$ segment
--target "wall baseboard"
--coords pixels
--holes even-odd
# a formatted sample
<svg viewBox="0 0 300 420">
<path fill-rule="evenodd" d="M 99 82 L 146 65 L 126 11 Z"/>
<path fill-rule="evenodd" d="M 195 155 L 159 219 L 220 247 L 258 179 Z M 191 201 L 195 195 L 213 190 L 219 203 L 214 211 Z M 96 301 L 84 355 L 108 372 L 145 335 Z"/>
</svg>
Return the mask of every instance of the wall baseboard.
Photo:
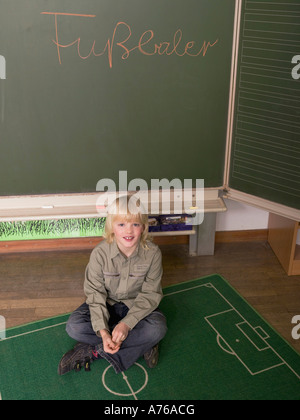
<svg viewBox="0 0 300 420">
<path fill-rule="evenodd" d="M 41 240 L 19 241 L 12 241 L 0 242 L 0 254 L 22 253 L 33 252 L 67 251 L 73 251 L 90 250 L 94 249 L 99 242 L 104 239 L 101 237 L 87 238 L 54 239 Z M 216 232 L 216 243 L 248 242 L 259 241 L 267 241 L 268 235 L 268 229 L 264 229 L 260 230 L 230 231 Z M 182 244 L 189 244 L 189 235 L 162 237 L 155 237 L 154 242 L 159 245 Z"/>
<path fill-rule="evenodd" d="M 232 231 L 228 231 L 216 232 L 216 243 L 223 243 L 242 242 L 265 241 L 269 240 L 268 239 L 268 229 L 260 229 L 256 230 L 252 230 Z"/>
<path fill-rule="evenodd" d="M 69 251 L 88 250 L 96 248 L 94 247 L 103 239 L 100 237 L 94 237 L 92 238 L 81 238 L 59 239 L 33 240 L 0 242 L 0 254 L 18 253 L 37 252 L 62 251 Z"/>
</svg>

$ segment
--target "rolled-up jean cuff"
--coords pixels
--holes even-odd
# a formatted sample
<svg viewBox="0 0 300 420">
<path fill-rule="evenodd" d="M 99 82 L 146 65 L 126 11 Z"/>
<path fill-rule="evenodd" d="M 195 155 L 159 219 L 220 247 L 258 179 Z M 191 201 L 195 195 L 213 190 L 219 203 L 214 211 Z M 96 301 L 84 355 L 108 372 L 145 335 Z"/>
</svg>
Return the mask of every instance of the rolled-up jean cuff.
<svg viewBox="0 0 300 420">
<path fill-rule="evenodd" d="M 116 374 L 117 374 L 121 373 L 123 369 L 120 366 L 108 353 L 104 352 L 102 344 L 96 346 L 96 350 L 100 356 L 100 357 L 105 359 L 108 363 L 110 363 L 113 368 L 114 369 Z"/>
</svg>

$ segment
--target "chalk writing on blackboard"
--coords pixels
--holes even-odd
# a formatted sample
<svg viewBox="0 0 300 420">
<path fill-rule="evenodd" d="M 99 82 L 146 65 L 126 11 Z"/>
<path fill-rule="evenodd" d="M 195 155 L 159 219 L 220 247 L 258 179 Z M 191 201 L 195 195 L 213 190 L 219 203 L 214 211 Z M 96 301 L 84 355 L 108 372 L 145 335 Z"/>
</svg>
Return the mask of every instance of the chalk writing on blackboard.
<svg viewBox="0 0 300 420">
<path fill-rule="evenodd" d="M 95 18 L 97 15 L 91 15 L 51 12 L 41 12 L 42 15 L 54 15 L 55 37 L 53 42 L 56 46 L 59 63 L 62 64 L 62 53 L 63 49 L 75 46 L 79 57 L 84 60 L 88 59 L 92 56 L 98 57 L 107 55 L 109 66 L 111 69 L 113 66 L 113 52 L 116 48 L 120 48 L 122 60 L 127 60 L 134 51 L 146 56 L 162 55 L 169 56 L 175 55 L 181 57 L 187 56 L 192 57 L 205 57 L 209 49 L 215 46 L 219 40 L 217 39 L 213 42 L 204 40 L 199 42 L 193 40 L 188 42 L 183 41 L 183 31 L 179 29 L 171 36 L 171 40 L 167 40 L 159 41 L 155 40 L 155 34 L 153 30 L 147 30 L 141 34 L 137 45 L 130 45 L 130 41 L 132 37 L 132 30 L 130 25 L 125 22 L 118 22 L 113 30 L 111 38 L 104 42 L 104 48 L 99 50 L 96 40 L 93 41 L 88 55 L 83 56 L 80 49 L 81 39 L 80 37 L 67 44 L 63 44 L 60 38 L 60 29 L 63 24 L 63 19 L 58 25 L 58 16 L 82 18 Z M 121 36 L 121 40 L 117 39 Z"/>
</svg>

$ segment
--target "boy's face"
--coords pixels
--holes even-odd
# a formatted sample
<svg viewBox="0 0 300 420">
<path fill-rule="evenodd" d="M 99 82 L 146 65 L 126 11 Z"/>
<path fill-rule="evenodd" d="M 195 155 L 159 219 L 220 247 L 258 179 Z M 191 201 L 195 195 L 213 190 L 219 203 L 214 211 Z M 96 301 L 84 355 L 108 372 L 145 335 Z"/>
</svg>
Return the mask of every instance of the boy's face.
<svg viewBox="0 0 300 420">
<path fill-rule="evenodd" d="M 120 251 L 124 253 L 128 258 L 134 252 L 139 243 L 142 234 L 144 230 L 144 226 L 136 219 L 129 220 L 125 219 L 127 218 L 117 217 L 113 223 L 113 231 L 116 242 Z"/>
</svg>

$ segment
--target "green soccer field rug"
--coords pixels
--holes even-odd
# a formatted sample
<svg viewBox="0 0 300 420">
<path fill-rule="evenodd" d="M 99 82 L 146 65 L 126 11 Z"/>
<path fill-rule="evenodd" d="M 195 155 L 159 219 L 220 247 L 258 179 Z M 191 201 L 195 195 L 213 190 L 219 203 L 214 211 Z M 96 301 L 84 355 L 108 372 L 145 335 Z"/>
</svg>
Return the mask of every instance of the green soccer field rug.
<svg viewBox="0 0 300 420">
<path fill-rule="evenodd" d="M 149 370 L 142 358 L 126 372 L 117 375 L 105 360 L 99 360 L 91 365 L 91 372 L 72 372 L 62 377 L 57 375 L 57 367 L 62 355 L 76 344 L 66 335 L 65 328 L 68 315 L 53 318 L 11 329 L 6 332 L 6 338 L 0 341 L 0 392 L 2 400 L 165 400 L 300 400 L 300 355 L 264 321 L 250 305 L 219 275 L 213 275 L 204 278 L 165 288 L 161 309 L 168 319 L 168 332 L 160 347 L 160 358 L 158 366 Z"/>
</svg>

